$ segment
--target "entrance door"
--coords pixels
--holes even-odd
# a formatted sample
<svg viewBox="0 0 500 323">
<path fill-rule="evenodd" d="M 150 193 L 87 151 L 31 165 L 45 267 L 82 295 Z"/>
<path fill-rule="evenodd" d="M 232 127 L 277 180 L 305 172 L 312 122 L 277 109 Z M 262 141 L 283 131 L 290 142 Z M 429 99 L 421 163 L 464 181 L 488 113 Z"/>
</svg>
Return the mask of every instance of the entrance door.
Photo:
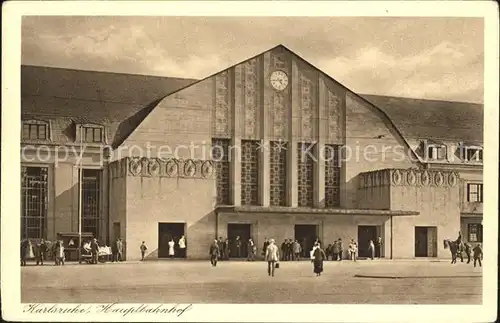
<svg viewBox="0 0 500 323">
<path fill-rule="evenodd" d="M 415 257 L 437 257 L 437 227 L 415 227 Z"/>
<path fill-rule="evenodd" d="M 121 234 L 121 226 L 120 222 L 114 222 L 113 225 L 113 242 L 120 238 Z"/>
<path fill-rule="evenodd" d="M 370 257 L 369 246 L 369 244 L 370 240 L 374 242 L 374 244 L 377 238 L 377 231 L 378 227 L 376 226 L 358 226 L 358 257 L 362 258 L 369 257 Z"/>
<path fill-rule="evenodd" d="M 230 258 L 246 258 L 248 254 L 247 246 L 249 240 L 251 236 L 251 224 L 228 224 L 227 232 L 227 236 L 229 240 L 230 248 Z M 237 242 L 237 238 L 239 238 L 239 243 Z"/>
<path fill-rule="evenodd" d="M 427 227 L 415 227 L 415 257 L 427 257 L 428 249 Z"/>
<path fill-rule="evenodd" d="M 302 248 L 302 257 L 306 257 L 309 258 L 309 253 L 312 249 L 313 245 L 315 241 L 318 237 L 319 229 L 319 225 L 313 225 L 302 224 L 298 225 L 295 225 L 294 232 L 295 230 L 295 240 L 298 241 Z M 281 245 L 281 242 L 276 242 L 280 245 Z"/>
<path fill-rule="evenodd" d="M 182 253 L 180 249 L 178 243 L 180 238 L 185 235 L 185 223 L 158 223 L 158 258 L 165 258 L 169 257 L 169 247 L 168 243 L 172 238 L 174 242 L 174 258 L 186 257 L 185 252 L 187 248 Z"/>
</svg>

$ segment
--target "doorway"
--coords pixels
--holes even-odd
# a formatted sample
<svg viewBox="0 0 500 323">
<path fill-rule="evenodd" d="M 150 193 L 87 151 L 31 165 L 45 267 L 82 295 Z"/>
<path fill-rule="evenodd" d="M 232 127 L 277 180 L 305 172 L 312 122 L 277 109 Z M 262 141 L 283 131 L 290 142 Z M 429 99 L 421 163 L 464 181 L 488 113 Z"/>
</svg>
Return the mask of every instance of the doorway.
<svg viewBox="0 0 500 323">
<path fill-rule="evenodd" d="M 415 227 L 415 257 L 437 257 L 437 227 Z"/>
<path fill-rule="evenodd" d="M 179 247 L 179 239 L 183 236 L 185 236 L 185 223 L 158 223 L 158 258 L 169 258 L 169 242 L 172 238 L 174 242 L 174 258 L 185 258 L 186 254 L 187 246 L 183 251 Z"/>
<path fill-rule="evenodd" d="M 374 244 L 379 234 L 379 226 L 358 226 L 358 258 L 367 258 L 371 256 L 369 250 L 369 245 L 370 239 Z"/>
<path fill-rule="evenodd" d="M 228 224 L 227 231 L 227 236 L 229 240 L 230 258 L 246 258 L 248 254 L 247 245 L 248 241 L 251 237 L 251 233 L 252 225 L 250 224 L 232 224 Z"/>
<path fill-rule="evenodd" d="M 113 225 L 113 242 L 117 240 L 117 239 L 121 237 L 121 223 L 119 222 L 114 222 Z"/>
<path fill-rule="evenodd" d="M 302 257 L 309 258 L 309 252 L 311 251 L 315 241 L 319 235 L 319 225 L 302 224 L 298 224 L 300 225 L 295 225 L 294 230 L 294 238 L 298 241 L 301 246 L 302 250 Z M 281 243 L 280 241 L 276 243 Z"/>
</svg>

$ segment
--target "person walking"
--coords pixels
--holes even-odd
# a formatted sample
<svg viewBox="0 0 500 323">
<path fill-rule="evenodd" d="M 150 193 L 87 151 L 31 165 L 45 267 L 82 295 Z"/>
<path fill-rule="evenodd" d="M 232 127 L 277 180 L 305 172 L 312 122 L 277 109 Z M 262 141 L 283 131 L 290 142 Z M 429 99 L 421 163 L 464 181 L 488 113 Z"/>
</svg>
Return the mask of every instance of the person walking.
<svg viewBox="0 0 500 323">
<path fill-rule="evenodd" d="M 98 262 L 98 258 L 99 246 L 96 238 L 95 237 L 92 241 L 90 248 L 91 247 L 92 265 L 93 264 L 97 264 Z"/>
<path fill-rule="evenodd" d="M 480 267 L 482 267 L 482 263 L 483 253 L 481 245 L 481 243 L 479 243 L 474 247 L 473 251 L 474 267 L 476 267 L 476 262 L 478 262 Z"/>
<path fill-rule="evenodd" d="M 343 242 L 341 238 L 339 238 L 338 241 L 338 247 L 339 251 L 338 260 L 341 261 L 343 260 L 344 248 Z"/>
<path fill-rule="evenodd" d="M 148 249 L 145 243 L 145 241 L 142 241 L 142 244 L 140 245 L 141 257 L 141 261 L 144 261 L 145 254 Z"/>
<path fill-rule="evenodd" d="M 371 239 L 369 242 L 368 249 L 369 255 L 371 260 L 374 260 L 375 250 L 375 246 L 373 241 Z"/>
<path fill-rule="evenodd" d="M 332 253 L 332 261 L 337 261 L 339 256 L 339 243 L 336 239 L 333 244 L 331 249 Z"/>
<path fill-rule="evenodd" d="M 221 260 L 225 259 L 224 258 L 224 241 L 222 237 L 219 237 L 218 241 L 217 242 L 219 250 L 219 257 L 217 257 Z"/>
<path fill-rule="evenodd" d="M 264 257 L 265 257 L 266 251 L 269 244 L 269 241 L 267 237 L 265 237 L 264 241 L 261 255 Z"/>
<path fill-rule="evenodd" d="M 65 256 L 64 249 L 63 241 L 59 240 L 56 243 L 56 249 L 55 247 L 56 255 L 55 253 L 56 259 L 56 265 L 59 266 L 64 265 L 65 260 Z"/>
<path fill-rule="evenodd" d="M 382 239 L 383 238 L 379 237 L 376 239 L 375 246 L 375 257 L 379 259 L 381 258 L 382 252 Z"/>
<path fill-rule="evenodd" d="M 230 254 L 230 242 L 228 238 L 226 238 L 224 244 L 224 258 L 225 256 L 224 260 L 229 260 Z"/>
<path fill-rule="evenodd" d="M 247 243 L 247 261 L 253 261 L 253 251 L 254 243 L 252 239 L 253 238 L 249 238 L 249 239 Z"/>
<path fill-rule="evenodd" d="M 267 261 L 268 265 L 268 275 L 274 277 L 274 274 L 276 266 L 280 258 L 279 251 L 278 247 L 275 245 L 275 241 L 274 239 L 270 239 L 269 244 L 266 250 L 265 259 Z"/>
<path fill-rule="evenodd" d="M 118 261 L 118 237 L 112 244 L 111 246 L 112 256 L 112 262 Z"/>
<path fill-rule="evenodd" d="M 214 267 L 216 267 L 220 251 L 218 242 L 215 238 L 214 240 L 210 247 L 209 252 L 211 265 Z"/>
<path fill-rule="evenodd" d="M 355 242 L 354 239 L 351 239 L 351 241 L 349 245 L 349 252 L 350 260 L 355 261 L 356 261 L 356 257 L 357 247 Z"/>
<path fill-rule="evenodd" d="M 313 270 L 316 275 L 316 276 L 320 276 L 323 271 L 323 263 L 326 258 L 327 258 L 325 253 L 318 242 L 317 244 L 316 242 L 315 247 L 316 247 L 313 252 Z"/>
<path fill-rule="evenodd" d="M 236 239 L 235 243 L 236 251 L 236 258 L 238 258 L 242 257 L 241 250 L 241 241 L 239 236 L 237 236 Z"/>
<path fill-rule="evenodd" d="M 298 240 L 295 240 L 293 246 L 293 251 L 295 260 L 298 261 L 300 260 L 301 248 L 300 244 L 299 244 Z"/>
<path fill-rule="evenodd" d="M 123 262 L 123 251 L 124 247 L 123 242 L 121 238 L 118 238 L 117 245 L 117 261 Z"/>
<path fill-rule="evenodd" d="M 44 259 L 46 258 L 47 246 L 44 239 L 41 239 L 40 243 L 37 246 L 37 258 L 36 265 L 40 265 L 39 264 L 43 266 L 44 264 Z"/>
<path fill-rule="evenodd" d="M 27 264 L 26 262 L 28 253 L 27 252 L 28 245 L 28 241 L 27 239 L 23 239 L 21 242 L 20 246 L 20 250 L 21 266 L 26 266 Z"/>
<path fill-rule="evenodd" d="M 168 253 L 169 257 L 169 258 L 173 258 L 175 256 L 175 252 L 174 247 L 175 247 L 175 243 L 173 239 L 174 238 L 171 238 L 168 243 L 169 249 Z"/>
<path fill-rule="evenodd" d="M 186 239 L 184 235 L 182 235 L 178 242 L 179 247 L 179 251 L 180 255 L 178 255 L 182 258 L 186 258 L 187 254 L 186 252 L 187 248 L 187 246 Z"/>
</svg>

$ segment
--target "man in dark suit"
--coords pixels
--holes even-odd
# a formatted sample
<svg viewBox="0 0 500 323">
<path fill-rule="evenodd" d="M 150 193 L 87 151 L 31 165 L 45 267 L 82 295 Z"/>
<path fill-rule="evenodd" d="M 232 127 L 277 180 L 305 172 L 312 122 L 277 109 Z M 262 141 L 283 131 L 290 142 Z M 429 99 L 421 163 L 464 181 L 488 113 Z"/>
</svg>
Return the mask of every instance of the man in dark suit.
<svg viewBox="0 0 500 323">
<path fill-rule="evenodd" d="M 224 241 L 222 237 L 219 237 L 217 243 L 219 250 L 219 259 L 221 260 L 225 259 L 224 250 Z"/>
<path fill-rule="evenodd" d="M 281 245 L 281 257 L 282 261 L 285 261 L 286 259 L 286 254 L 287 244 L 288 242 L 286 238 Z"/>
<path fill-rule="evenodd" d="M 265 237 L 265 238 L 262 251 L 262 256 L 265 256 L 266 251 L 269 244 L 269 241 L 267 237 Z"/>
<path fill-rule="evenodd" d="M 242 256 L 241 252 L 242 244 L 239 236 L 237 236 L 236 239 L 235 243 L 236 251 L 236 257 L 239 258 Z"/>
<path fill-rule="evenodd" d="M 375 257 L 380 259 L 381 257 L 382 251 L 381 253 L 382 247 L 382 238 L 380 237 L 378 237 L 375 242 Z"/>
<path fill-rule="evenodd" d="M 47 246 L 43 238 L 41 240 L 37 247 L 38 251 L 37 260 L 36 264 L 39 265 L 39 264 L 43 266 L 45 257 L 46 259 Z"/>
</svg>

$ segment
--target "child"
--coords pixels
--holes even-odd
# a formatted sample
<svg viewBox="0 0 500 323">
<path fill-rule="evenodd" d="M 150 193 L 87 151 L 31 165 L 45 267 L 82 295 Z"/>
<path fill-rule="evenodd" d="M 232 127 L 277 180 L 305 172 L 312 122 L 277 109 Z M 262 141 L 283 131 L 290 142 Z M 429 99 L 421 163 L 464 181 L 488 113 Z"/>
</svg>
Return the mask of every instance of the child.
<svg viewBox="0 0 500 323">
<path fill-rule="evenodd" d="M 141 261 L 145 260 L 144 259 L 145 253 L 147 250 L 148 249 L 146 245 L 145 246 L 145 241 L 143 241 L 140 247 L 141 255 Z"/>
<path fill-rule="evenodd" d="M 482 267 L 482 265 L 481 260 L 483 256 L 483 252 L 480 244 L 479 242 L 473 250 L 474 266 L 475 268 L 477 260 L 479 262 L 479 266 Z"/>
</svg>

